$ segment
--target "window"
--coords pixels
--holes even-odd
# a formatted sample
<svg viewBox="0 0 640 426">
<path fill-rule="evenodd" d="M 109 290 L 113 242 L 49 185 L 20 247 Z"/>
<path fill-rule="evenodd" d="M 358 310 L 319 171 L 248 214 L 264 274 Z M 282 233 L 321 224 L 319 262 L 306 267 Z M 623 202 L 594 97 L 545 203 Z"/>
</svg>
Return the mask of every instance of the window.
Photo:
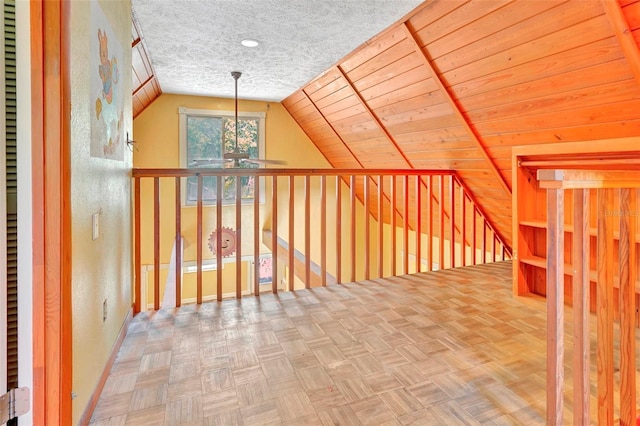
<svg viewBox="0 0 640 426">
<path fill-rule="evenodd" d="M 235 115 L 233 111 L 220 111 L 179 108 L 180 120 L 180 159 L 181 167 L 199 167 L 189 165 L 195 160 L 209 159 L 220 160 L 220 164 L 212 164 L 205 167 L 225 167 L 222 161 L 224 153 L 231 152 L 235 149 Z M 261 112 L 255 113 L 239 112 L 238 117 L 238 151 L 248 153 L 250 158 L 264 158 L 265 113 Z M 203 204 L 214 204 L 217 200 L 217 177 L 203 177 Z M 197 201 L 197 177 L 191 177 L 186 180 L 184 191 L 184 205 L 195 205 Z M 236 192 L 236 177 L 224 177 L 222 199 L 223 203 L 230 203 L 235 202 Z M 242 184 L 241 199 L 246 200 L 254 200 L 254 177 L 241 177 Z M 241 162 L 236 166 L 246 168 L 256 168 L 255 164 Z"/>
</svg>

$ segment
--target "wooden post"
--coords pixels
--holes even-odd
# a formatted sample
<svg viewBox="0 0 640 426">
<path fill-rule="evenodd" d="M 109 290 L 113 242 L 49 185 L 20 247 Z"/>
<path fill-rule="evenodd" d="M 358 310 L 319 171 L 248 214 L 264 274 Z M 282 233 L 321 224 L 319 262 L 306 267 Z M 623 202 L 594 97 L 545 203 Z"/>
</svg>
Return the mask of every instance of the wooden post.
<svg viewBox="0 0 640 426">
<path fill-rule="evenodd" d="M 391 276 L 396 276 L 397 272 L 397 253 L 396 238 L 397 234 L 396 229 L 397 224 L 396 221 L 397 206 L 396 199 L 396 175 L 390 176 L 391 180 L 391 189 L 390 193 L 391 203 L 391 260 Z"/>
<path fill-rule="evenodd" d="M 326 286 L 326 273 L 327 275 L 326 262 L 327 258 L 326 241 L 327 211 L 326 213 L 327 205 L 326 180 L 326 175 L 322 175 L 320 178 L 320 187 L 321 193 L 320 208 L 321 220 L 320 227 L 321 233 L 320 237 L 321 241 L 320 253 L 321 257 L 321 284 L 323 287 Z"/>
<path fill-rule="evenodd" d="M 369 210 L 370 196 L 370 187 L 369 176 L 365 176 L 364 179 L 364 219 L 365 228 L 364 235 L 365 239 L 364 250 L 365 251 L 364 256 L 365 256 L 364 263 L 364 279 L 369 281 L 370 277 L 370 214 Z"/>
<path fill-rule="evenodd" d="M 288 247 L 288 266 L 289 270 L 288 279 L 288 291 L 294 291 L 295 269 L 295 227 L 294 220 L 295 212 L 294 208 L 295 204 L 295 178 L 292 174 L 289 178 L 289 219 L 288 240 L 289 238 Z"/>
<path fill-rule="evenodd" d="M 547 425 L 562 425 L 563 413 L 563 387 L 564 371 L 563 367 L 564 347 L 564 229 L 564 189 L 547 189 L 547 219 L 548 223 L 547 234 L 547 358 Z M 487 229 L 485 224 L 482 229 Z"/>
<path fill-rule="evenodd" d="M 259 233 L 260 225 L 260 176 L 254 176 L 254 219 L 253 223 L 254 241 L 254 296 L 260 296 L 260 231 Z"/>
<path fill-rule="evenodd" d="M 449 179 L 450 213 L 449 222 L 450 220 L 450 267 L 453 268 L 456 266 L 455 263 L 455 183 L 454 176 L 450 175 Z"/>
<path fill-rule="evenodd" d="M 466 224 L 467 220 L 466 215 L 466 196 L 464 187 L 460 185 L 461 214 L 461 266 L 466 266 Z"/>
<path fill-rule="evenodd" d="M 341 200 L 342 196 L 341 195 L 341 178 L 338 174 L 336 177 L 336 227 L 335 231 L 336 235 L 336 283 L 342 283 L 341 276 L 342 246 L 341 242 L 342 234 L 341 211 L 342 213 Z"/>
<path fill-rule="evenodd" d="M 574 189 L 573 194 L 574 224 L 572 261 L 573 269 L 573 336 L 574 346 L 573 350 L 574 426 L 589 424 L 590 374 L 590 336 L 589 319 L 590 307 L 589 303 L 590 293 L 590 281 L 589 276 L 590 260 L 589 208 L 590 202 L 589 189 Z"/>
<path fill-rule="evenodd" d="M 433 193 L 432 195 L 433 187 L 433 176 L 429 174 L 427 181 L 427 225 L 428 229 L 427 260 L 427 270 L 432 272 L 433 268 Z"/>
<path fill-rule="evenodd" d="M 236 213 L 235 217 L 236 247 L 236 298 L 240 299 L 242 296 L 242 256 L 241 252 L 242 240 L 242 202 L 241 204 L 242 196 L 242 176 L 235 176 L 236 186 Z"/>
<path fill-rule="evenodd" d="M 384 182 L 384 178 L 382 175 L 378 175 L 378 203 L 377 207 L 378 223 L 378 278 L 382 278 L 384 274 L 384 267 L 383 263 L 384 261 L 384 226 L 383 228 L 384 222 L 384 204 L 383 206 L 384 194 L 383 188 Z"/>
<path fill-rule="evenodd" d="M 636 425 L 636 377 L 635 310 L 635 282 L 636 278 L 635 267 L 635 242 L 636 220 L 637 213 L 635 200 L 636 191 L 625 188 L 620 190 L 620 234 L 619 247 L 620 287 L 619 291 L 620 315 L 620 425 Z"/>
<path fill-rule="evenodd" d="M 175 240 L 176 248 L 175 283 L 175 303 L 176 307 L 181 307 L 181 297 L 182 293 L 181 290 L 182 268 L 182 248 L 181 225 L 181 212 L 182 208 L 181 203 L 181 196 L 180 177 L 175 177 L 175 194 L 176 212 L 175 223 L 176 233 Z"/>
<path fill-rule="evenodd" d="M 135 281 L 135 290 L 134 313 L 135 315 L 141 311 L 141 246 L 140 248 L 141 240 L 141 177 L 135 177 L 134 182 L 134 209 L 135 213 L 134 220 L 134 238 L 135 242 L 134 253 Z"/>
<path fill-rule="evenodd" d="M 415 239 L 416 249 L 416 273 L 421 273 L 421 258 L 422 254 L 421 247 L 422 223 L 422 182 L 420 176 L 416 176 L 415 183 L 415 193 L 416 201 L 415 199 L 416 213 Z"/>
<path fill-rule="evenodd" d="M 278 179 L 277 175 L 273 175 L 272 178 L 272 293 L 276 294 L 278 291 L 278 276 L 277 272 L 278 260 L 278 225 L 277 221 L 278 215 Z"/>
<path fill-rule="evenodd" d="M 311 261 L 310 238 L 310 217 L 311 213 L 310 202 L 311 197 L 310 182 L 310 176 L 306 174 L 305 179 L 305 288 L 309 289 L 311 286 Z"/>
<path fill-rule="evenodd" d="M 218 176 L 216 180 L 216 243 L 216 271 L 217 275 L 216 290 L 216 295 L 217 301 L 222 301 L 222 226 L 222 201 L 224 196 L 223 189 L 223 184 L 224 176 Z"/>
<path fill-rule="evenodd" d="M 196 240 L 196 263 L 197 275 L 196 279 L 197 295 L 197 304 L 202 304 L 202 260 L 203 256 L 202 251 L 202 247 L 203 243 L 202 238 L 203 229 L 202 225 L 203 215 L 203 177 L 198 174 L 197 177 L 197 200 L 196 233 L 197 233 Z"/>
<path fill-rule="evenodd" d="M 403 179 L 403 253 L 403 274 L 409 274 L 408 268 L 409 244 L 408 245 L 409 225 L 409 176 L 404 174 Z"/>
<path fill-rule="evenodd" d="M 351 211 L 350 220 L 350 281 L 353 282 L 356 280 L 356 211 L 356 179 L 355 175 L 350 175 L 350 213 Z"/>
<path fill-rule="evenodd" d="M 160 288 L 159 290 L 160 272 L 160 207 L 159 184 L 159 177 L 155 177 L 154 180 L 154 310 L 159 310 L 160 306 Z"/>
<path fill-rule="evenodd" d="M 440 270 L 444 269 L 444 241 L 445 237 L 444 230 L 444 175 L 439 175 L 439 189 L 438 193 L 439 211 L 439 268 Z"/>
<path fill-rule="evenodd" d="M 598 425 L 612 425 L 614 416 L 613 359 L 613 237 L 613 189 L 599 189 L 597 198 L 598 210 L 598 222 L 597 241 L 598 247 L 597 260 L 597 272 L 598 276 L 597 289 L 597 357 L 598 385 Z"/>
</svg>

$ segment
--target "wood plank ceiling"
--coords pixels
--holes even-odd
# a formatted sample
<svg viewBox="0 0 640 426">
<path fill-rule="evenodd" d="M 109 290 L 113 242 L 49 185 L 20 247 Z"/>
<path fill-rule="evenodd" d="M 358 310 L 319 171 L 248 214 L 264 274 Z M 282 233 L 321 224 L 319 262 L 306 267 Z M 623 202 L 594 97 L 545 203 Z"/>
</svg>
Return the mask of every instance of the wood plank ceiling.
<svg viewBox="0 0 640 426">
<path fill-rule="evenodd" d="M 146 46 L 135 15 L 132 15 L 132 94 L 133 118 L 137 117 L 142 111 L 160 96 L 162 92 L 147 52 Z"/>
<path fill-rule="evenodd" d="M 485 0 L 479 1 L 437 0 L 425 2 L 404 19 L 371 40 L 283 101 L 284 106 L 334 167 L 451 169 L 456 171 L 507 245 L 511 246 L 511 146 L 634 136 L 640 133 L 640 0 L 563 1 L 557 0 Z"/>
</svg>

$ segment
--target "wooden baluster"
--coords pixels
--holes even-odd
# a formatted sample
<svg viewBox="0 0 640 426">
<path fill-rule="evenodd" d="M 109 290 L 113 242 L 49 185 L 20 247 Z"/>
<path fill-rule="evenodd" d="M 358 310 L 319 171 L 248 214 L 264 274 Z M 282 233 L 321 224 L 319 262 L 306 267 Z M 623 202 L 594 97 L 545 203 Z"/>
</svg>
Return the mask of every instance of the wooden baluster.
<svg viewBox="0 0 640 426">
<path fill-rule="evenodd" d="M 321 246 L 320 250 L 321 252 L 321 284 L 324 288 L 327 284 L 326 278 L 327 272 L 326 264 L 327 260 L 326 238 L 327 218 L 327 211 L 326 213 L 327 206 L 326 175 L 322 175 L 320 178 L 321 199 L 320 203 L 321 215 L 321 224 L 320 222 L 321 230 L 321 236 L 320 234 Z"/>
<path fill-rule="evenodd" d="M 564 189 L 547 189 L 547 216 L 548 220 L 547 237 L 547 335 L 547 416 L 546 421 L 548 425 L 562 425 L 563 413 L 563 388 L 564 370 L 563 366 L 564 346 L 564 198 Z M 486 223 L 483 227 L 483 235 L 486 228 Z M 482 242 L 486 242 L 485 237 Z"/>
<path fill-rule="evenodd" d="M 486 234 L 487 224 L 486 220 L 483 215 L 482 218 L 483 223 L 482 228 L 482 264 L 486 263 L 486 257 L 487 243 L 486 239 L 487 235 Z"/>
<path fill-rule="evenodd" d="M 182 248 L 181 225 L 181 212 L 182 208 L 181 203 L 181 188 L 180 177 L 175 177 L 175 201 L 176 215 L 175 220 L 176 236 L 175 238 L 176 250 L 175 281 L 175 303 L 176 307 L 181 307 L 181 297 L 182 293 L 181 290 L 182 268 Z"/>
<path fill-rule="evenodd" d="M 573 271 L 573 339 L 574 345 L 573 352 L 574 426 L 589 424 L 589 409 L 590 387 L 589 383 L 590 365 L 589 359 L 590 353 L 590 340 L 589 319 L 590 307 L 589 303 L 590 287 L 589 271 L 590 261 L 589 209 L 589 190 L 575 189 L 573 195 L 574 216 L 573 220 L 574 228 L 572 245 L 573 249 L 572 259 Z"/>
<path fill-rule="evenodd" d="M 492 262 L 495 262 L 496 260 L 496 237 L 495 230 L 492 228 L 490 228 L 492 235 L 492 249 L 491 254 Z"/>
<path fill-rule="evenodd" d="M 253 223 L 254 237 L 254 294 L 259 297 L 260 294 L 260 222 L 260 176 L 254 176 L 254 219 Z"/>
<path fill-rule="evenodd" d="M 455 205 L 455 185 L 454 176 L 450 174 L 449 179 L 449 187 L 450 209 L 450 267 L 453 268 L 455 267 Z"/>
<path fill-rule="evenodd" d="M 391 177 L 391 188 L 390 192 L 391 204 L 391 275 L 396 277 L 397 273 L 397 257 L 396 234 L 396 178 L 393 174 Z"/>
<path fill-rule="evenodd" d="M 311 286 L 311 269 L 310 230 L 310 216 L 311 212 L 310 203 L 311 196 L 310 181 L 310 176 L 306 174 L 305 179 L 305 288 L 309 289 Z"/>
<path fill-rule="evenodd" d="M 342 226 L 341 219 L 342 215 L 341 184 L 341 178 L 338 174 L 336 177 L 336 246 L 336 283 L 342 283 L 341 277 L 342 245 L 341 246 L 342 230 Z"/>
<path fill-rule="evenodd" d="M 461 213 L 461 266 L 466 266 L 466 224 L 467 220 L 466 213 L 466 196 L 464 188 L 461 184 L 460 186 Z"/>
<path fill-rule="evenodd" d="M 159 286 L 160 278 L 160 207 L 159 184 L 159 177 L 155 177 L 154 180 L 154 309 L 159 311 L 160 305 L 160 290 Z"/>
<path fill-rule="evenodd" d="M 240 299 L 242 296 L 242 256 L 241 252 L 242 240 L 242 223 L 241 225 L 242 217 L 242 176 L 235 176 L 236 186 L 236 214 L 235 218 L 236 238 L 236 298 Z"/>
<path fill-rule="evenodd" d="M 438 192 L 439 212 L 439 268 L 440 270 L 444 269 L 444 241 L 445 237 L 444 230 L 444 175 L 439 175 L 439 188 Z"/>
<path fill-rule="evenodd" d="M 429 174 L 427 181 L 427 202 L 428 206 L 427 211 L 428 242 L 427 247 L 427 270 L 432 272 L 433 268 L 433 222 L 434 218 L 433 213 L 433 176 Z"/>
<path fill-rule="evenodd" d="M 272 293 L 276 294 L 278 291 L 278 276 L 277 272 L 278 260 L 278 225 L 277 221 L 278 215 L 278 191 L 277 176 L 273 174 L 272 179 Z"/>
<path fill-rule="evenodd" d="M 142 307 L 141 304 L 141 246 L 140 248 L 141 240 L 141 177 L 134 177 L 134 207 L 135 211 L 134 222 L 134 254 L 135 276 L 135 291 L 134 314 L 141 312 Z"/>
<path fill-rule="evenodd" d="M 289 269 L 288 280 L 288 291 L 294 291 L 295 271 L 295 266 L 294 262 L 295 258 L 295 232 L 294 217 L 295 213 L 294 209 L 295 205 L 295 180 L 294 176 L 289 176 L 289 232 L 288 237 L 289 241 L 288 248 L 288 265 Z"/>
<path fill-rule="evenodd" d="M 472 250 L 472 265 L 476 265 L 477 263 L 477 209 L 474 204 L 473 207 L 473 211 L 472 234 L 472 244 L 471 242 Z"/>
<path fill-rule="evenodd" d="M 369 281 L 370 277 L 370 231 L 369 233 L 370 221 L 369 207 L 370 199 L 370 191 L 369 176 L 364 176 L 364 208 L 365 230 L 364 234 L 365 236 L 365 242 L 364 246 L 365 251 L 364 272 L 364 279 Z"/>
<path fill-rule="evenodd" d="M 197 232 L 196 241 L 196 270 L 197 304 L 202 304 L 202 260 L 203 256 L 202 249 L 203 241 L 202 237 L 203 229 L 203 177 L 197 173 L 197 193 L 196 234 Z"/>
<path fill-rule="evenodd" d="M 403 274 L 409 274 L 408 268 L 409 246 L 408 242 L 409 236 L 409 176 L 404 174 L 403 179 L 403 253 Z"/>
<path fill-rule="evenodd" d="M 217 301 L 222 301 L 222 226 L 222 201 L 224 196 L 223 187 L 224 176 L 217 176 L 216 183 L 216 274 L 217 278 L 216 287 L 216 295 Z"/>
<path fill-rule="evenodd" d="M 635 355 L 636 351 L 635 338 L 635 285 L 636 277 L 635 268 L 631 267 L 635 262 L 635 247 L 636 215 L 633 210 L 636 206 L 635 199 L 635 191 L 625 188 L 620 190 L 620 230 L 619 251 L 620 283 L 619 295 L 620 311 L 620 425 L 636 425 L 636 380 Z"/>
<path fill-rule="evenodd" d="M 384 256 L 384 211 L 384 193 L 383 186 L 384 178 L 381 174 L 378 177 L 378 203 L 377 207 L 378 223 L 378 276 L 379 278 L 383 277 L 384 273 L 384 266 L 383 262 Z"/>
<path fill-rule="evenodd" d="M 350 209 L 351 213 L 350 230 L 350 281 L 353 282 L 357 279 L 355 278 L 356 258 L 356 186 L 356 182 L 355 175 L 351 175 L 350 180 Z"/>
<path fill-rule="evenodd" d="M 613 378 L 613 237 L 613 218 L 611 214 L 613 210 L 613 189 L 599 189 L 597 198 L 598 208 L 598 220 L 597 243 L 598 247 L 597 260 L 597 272 L 598 276 L 597 289 L 597 360 L 598 382 L 598 425 L 612 425 L 614 413 L 613 408 L 614 397 Z"/>
<path fill-rule="evenodd" d="M 415 178 L 415 189 L 416 221 L 415 235 L 416 255 L 416 273 L 421 273 L 421 258 L 422 254 L 421 247 L 422 223 L 422 181 L 420 176 L 416 175 Z"/>
</svg>

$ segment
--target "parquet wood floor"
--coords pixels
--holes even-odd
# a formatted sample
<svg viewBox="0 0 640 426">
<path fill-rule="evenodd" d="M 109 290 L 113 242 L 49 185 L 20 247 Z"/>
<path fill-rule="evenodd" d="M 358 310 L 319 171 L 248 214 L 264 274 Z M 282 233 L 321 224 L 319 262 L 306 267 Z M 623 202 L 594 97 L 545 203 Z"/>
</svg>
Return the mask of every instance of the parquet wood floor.
<svg viewBox="0 0 640 426">
<path fill-rule="evenodd" d="M 545 423 L 545 302 L 511 296 L 511 262 L 504 262 L 463 268 L 261 296 L 141 314 L 134 317 L 91 420 L 93 425 L 410 425 L 533 425 Z M 571 424 L 571 368 L 566 373 L 565 423 Z M 570 363 L 571 342 L 567 342 L 567 359 Z"/>
</svg>

